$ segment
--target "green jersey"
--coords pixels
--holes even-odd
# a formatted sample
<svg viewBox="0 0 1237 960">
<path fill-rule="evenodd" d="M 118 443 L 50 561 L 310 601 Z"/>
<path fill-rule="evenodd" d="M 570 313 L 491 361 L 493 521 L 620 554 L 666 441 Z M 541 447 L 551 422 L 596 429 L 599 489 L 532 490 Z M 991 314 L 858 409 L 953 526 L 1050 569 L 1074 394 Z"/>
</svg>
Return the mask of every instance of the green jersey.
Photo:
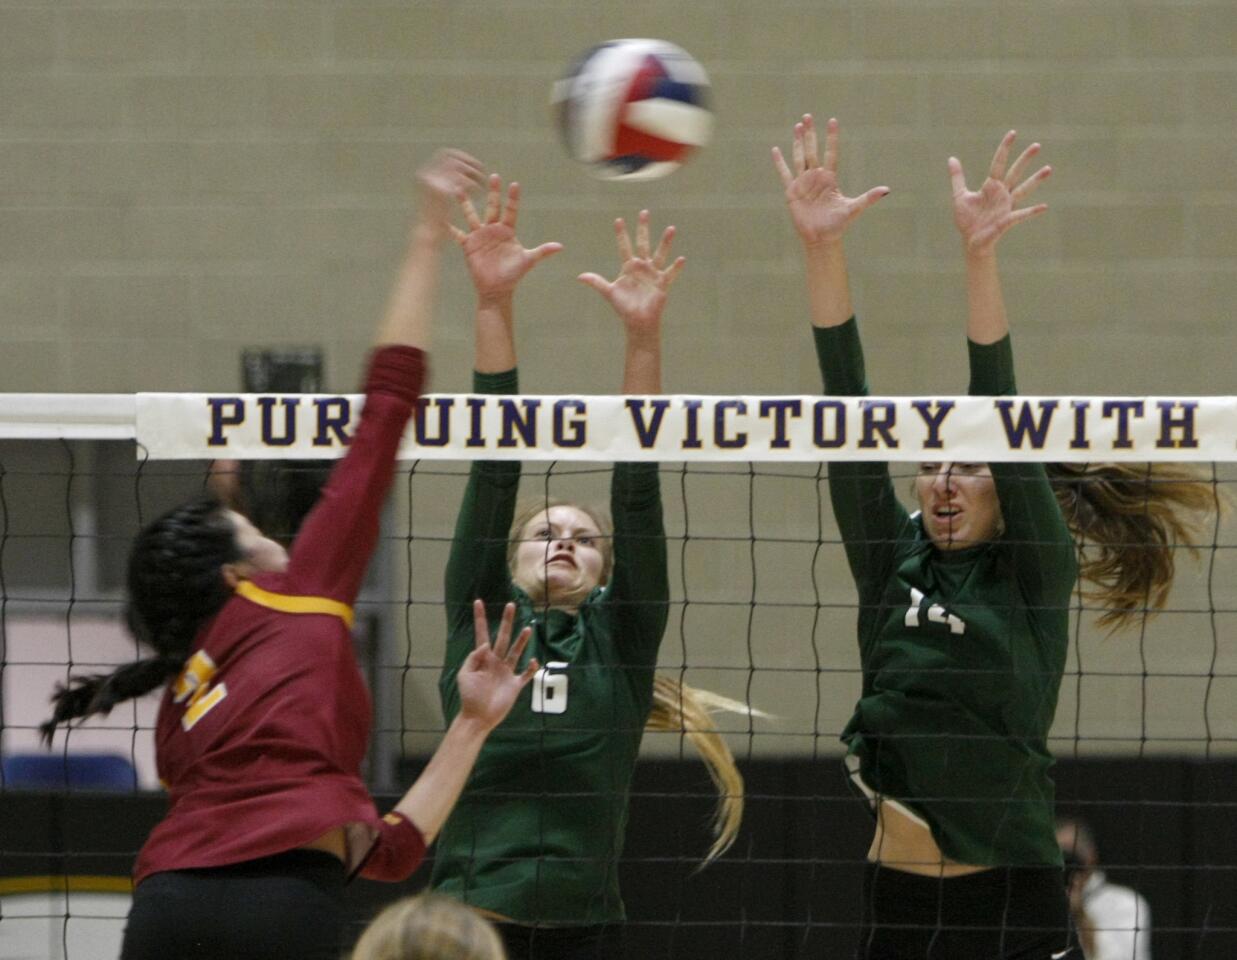
<svg viewBox="0 0 1237 960">
<path fill-rule="evenodd" d="M 910 516 L 897 500 L 886 463 L 831 463 L 829 471 L 831 501 L 859 596 L 858 636 L 863 679 L 862 695 L 842 737 L 849 747 L 848 765 L 864 792 L 899 802 L 927 823 L 941 851 L 956 861 L 977 865 L 1060 864 L 1061 855 L 1054 836 L 1054 791 L 1047 737 L 1054 715 L 1068 644 L 1068 607 L 1078 571 L 1074 543 L 1041 464 L 990 463 L 1004 523 L 1004 533 L 988 543 L 952 552 L 934 548 L 918 515 Z M 840 327 L 815 329 L 818 357 L 827 394 L 856 396 L 868 395 L 857 325 L 853 319 Z M 972 395 L 1002 395 L 1016 392 L 1009 337 L 993 345 L 969 344 Z"/>
<path fill-rule="evenodd" d="M 518 462 L 478 462 L 472 467 L 463 498 L 445 578 L 448 643 L 439 692 L 448 721 L 459 711 L 456 674 L 474 645 L 472 601 L 484 599 L 493 624 L 508 600 L 517 603 L 515 632 L 530 624 L 534 630 L 523 660 L 536 656 L 542 669 L 486 743 L 461 798 L 439 837 L 431 885 L 465 902 L 521 922 L 578 925 L 617 921 L 625 917 L 616 876 L 625 833 L 630 783 L 652 698 L 654 672 L 668 614 L 668 576 L 657 464 L 615 464 L 612 481 L 613 565 L 608 584 L 593 591 L 575 615 L 538 606 L 511 581 L 506 555 L 520 475 Z M 474 391 L 499 395 L 518 391 L 515 370 L 504 374 L 476 375 Z"/>
</svg>

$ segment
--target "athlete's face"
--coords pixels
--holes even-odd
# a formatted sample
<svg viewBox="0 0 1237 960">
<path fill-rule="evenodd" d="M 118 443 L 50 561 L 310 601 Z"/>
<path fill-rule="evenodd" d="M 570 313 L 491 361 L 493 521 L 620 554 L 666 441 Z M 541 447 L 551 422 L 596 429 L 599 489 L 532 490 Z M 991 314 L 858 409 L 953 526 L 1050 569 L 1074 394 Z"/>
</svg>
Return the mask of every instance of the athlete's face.
<svg viewBox="0 0 1237 960">
<path fill-rule="evenodd" d="M 991 540 L 999 534 L 1002 523 L 999 502 L 989 466 L 983 463 L 926 462 L 920 464 L 916 484 L 916 492 L 926 531 L 937 549 L 948 550 L 962 549 Z"/>
<path fill-rule="evenodd" d="M 262 534 L 255 525 L 240 513 L 228 509 L 226 513 L 235 530 L 235 540 L 242 558 L 236 563 L 225 565 L 225 579 L 243 579 L 257 573 L 284 572 L 287 568 L 289 560 L 287 551 L 282 545 Z M 232 568 L 233 578 L 228 577 L 228 568 Z"/>
<path fill-rule="evenodd" d="M 586 512 L 568 505 L 556 505 L 534 516 L 520 533 L 513 560 L 513 581 L 535 599 L 555 605 L 577 606 L 600 582 L 605 563 L 601 534 L 596 524 Z"/>
</svg>

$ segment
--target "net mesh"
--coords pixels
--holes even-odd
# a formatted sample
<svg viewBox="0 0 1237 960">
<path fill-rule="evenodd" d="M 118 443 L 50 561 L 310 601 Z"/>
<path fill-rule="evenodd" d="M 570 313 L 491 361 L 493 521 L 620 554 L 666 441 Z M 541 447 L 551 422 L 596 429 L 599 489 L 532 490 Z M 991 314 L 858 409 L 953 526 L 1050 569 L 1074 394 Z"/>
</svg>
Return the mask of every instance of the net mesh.
<svg viewBox="0 0 1237 960">
<path fill-rule="evenodd" d="M 647 734 L 633 785 L 627 845 L 619 865 L 629 917 L 629 945 L 653 957 L 848 955 L 855 944 L 870 820 L 845 783 L 838 737 L 853 711 L 861 680 L 854 640 L 856 596 L 828 499 L 828 465 L 739 462 L 662 464 L 672 602 L 659 668 L 679 680 L 771 714 L 719 714 L 718 721 L 746 779 L 747 813 L 737 842 L 721 860 L 701 872 L 715 790 L 682 732 Z M 133 442 L 48 439 L 0 440 L 0 733 L 5 761 L 0 824 L 0 955 L 42 955 L 72 959 L 117 955 L 133 856 L 161 811 L 151 743 L 155 698 L 123 704 L 110 715 L 57 734 L 49 752 L 36 745 L 50 690 L 73 674 L 105 671 L 139 654 L 121 623 L 124 560 L 130 539 L 143 522 L 241 468 L 197 460 L 160 461 L 134 457 Z M 1057 758 L 1058 810 L 1091 822 L 1109 878 L 1138 889 L 1152 907 L 1156 957 L 1229 957 L 1237 946 L 1233 891 L 1237 857 L 1237 535 L 1231 513 L 1214 513 L 1199 534 L 1196 558 L 1179 547 L 1175 587 L 1163 612 L 1112 635 L 1096 626 L 1096 602 L 1075 592 L 1068 662 L 1049 744 Z M 375 729 L 366 773 L 377 794 L 394 795 L 410 782 L 444 729 L 437 688 L 443 653 L 443 574 L 468 463 L 418 460 L 400 468 L 380 547 L 358 610 L 357 648 L 375 696 Z M 526 465 L 523 497 L 607 503 L 609 462 Z M 1201 481 L 1219 502 L 1234 497 L 1237 463 L 1205 464 Z M 348 895 L 358 920 L 401 891 L 360 883 Z M 263 483 L 312 481 L 321 463 L 279 464 Z M 894 463 L 895 485 L 908 504 L 914 466 Z"/>
</svg>

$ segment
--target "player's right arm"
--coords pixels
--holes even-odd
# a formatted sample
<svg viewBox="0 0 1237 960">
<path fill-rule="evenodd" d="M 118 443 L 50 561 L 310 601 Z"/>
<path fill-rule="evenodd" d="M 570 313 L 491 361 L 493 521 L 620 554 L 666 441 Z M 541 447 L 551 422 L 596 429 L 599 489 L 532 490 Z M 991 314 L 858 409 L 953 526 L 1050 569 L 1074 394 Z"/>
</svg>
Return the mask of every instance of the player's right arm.
<svg viewBox="0 0 1237 960">
<path fill-rule="evenodd" d="M 519 392 L 514 339 L 513 294 L 518 283 L 537 263 L 562 249 L 561 244 L 548 243 L 526 250 L 515 235 L 520 195 L 519 184 L 510 184 L 504 206 L 499 176 L 490 175 L 484 220 L 463 192 L 458 197 L 467 228 L 451 230 L 462 249 L 476 291 L 474 393 L 500 395 Z M 445 575 L 445 594 L 449 629 L 447 668 L 457 668 L 472 651 L 468 631 L 474 599 L 481 599 L 493 617 L 511 596 L 511 583 L 507 560 L 507 542 L 516 504 L 521 467 L 518 461 L 475 461 L 471 467 L 461 505 Z"/>
<path fill-rule="evenodd" d="M 655 667 L 669 612 L 668 565 L 658 463 L 628 462 L 614 465 L 611 489 L 611 508 L 614 526 L 613 563 L 608 595 L 621 642 L 619 652 L 626 662 L 651 669 Z M 614 221 L 621 268 L 614 282 L 596 273 L 586 273 L 577 278 L 603 296 L 622 322 L 625 337 L 623 393 L 629 397 L 662 394 L 662 317 L 671 285 L 686 263 L 681 256 L 668 263 L 675 227 L 667 226 L 655 251 L 651 249 L 648 210 L 639 212 L 634 250 L 623 219 Z"/>
<path fill-rule="evenodd" d="M 406 254 L 375 342 L 366 385 L 366 403 L 346 456 L 336 466 L 317 504 L 307 517 L 290 553 L 287 584 L 299 593 L 327 597 L 352 605 L 378 538 L 380 507 L 392 480 L 393 465 L 402 434 L 422 387 L 439 277 L 441 246 L 448 235 L 450 199 L 483 182 L 480 162 L 459 150 L 440 151 L 418 174 L 419 209 Z"/>
<path fill-rule="evenodd" d="M 861 397 L 868 393 L 863 356 L 853 312 L 843 241 L 845 232 L 864 210 L 889 193 L 888 187 L 877 186 L 854 198 L 843 195 L 838 182 L 838 121 L 828 120 L 823 162 L 820 157 L 816 130 L 810 114 L 795 125 L 792 157 L 789 165 L 778 148 L 773 148 L 774 165 L 781 179 L 791 219 L 803 245 L 814 339 L 826 394 Z M 904 535 L 909 519 L 895 495 L 886 463 L 836 462 L 829 466 L 830 496 L 852 573 L 861 592 L 881 589 L 897 540 Z"/>
</svg>

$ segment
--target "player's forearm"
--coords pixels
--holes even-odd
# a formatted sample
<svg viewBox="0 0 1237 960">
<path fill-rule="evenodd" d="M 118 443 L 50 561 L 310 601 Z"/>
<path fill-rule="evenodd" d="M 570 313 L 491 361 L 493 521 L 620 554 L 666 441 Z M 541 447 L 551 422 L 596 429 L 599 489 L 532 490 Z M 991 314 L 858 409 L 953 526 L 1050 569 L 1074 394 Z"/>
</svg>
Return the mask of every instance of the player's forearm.
<svg viewBox="0 0 1237 960">
<path fill-rule="evenodd" d="M 623 393 L 627 395 L 643 395 L 660 394 L 662 390 L 661 356 L 662 352 L 660 334 L 643 337 L 628 336 L 625 351 L 623 385 Z"/>
<path fill-rule="evenodd" d="M 995 251 L 991 250 L 983 254 L 967 254 L 966 261 L 968 312 L 967 335 L 972 342 L 979 344 L 993 344 L 1005 337 L 1009 331 Z"/>
<path fill-rule="evenodd" d="M 613 549 L 614 563 L 609 587 L 616 617 L 620 618 L 624 631 L 632 630 L 633 640 L 650 641 L 655 648 L 664 633 L 669 603 L 668 561 L 658 465 L 654 463 L 616 463 L 613 470 L 611 497 L 611 514 L 614 522 Z"/>
<path fill-rule="evenodd" d="M 504 603 L 510 598 L 510 579 L 506 554 L 507 542 L 516 507 L 521 469 L 519 460 L 474 461 L 470 469 L 456 524 L 445 576 L 445 587 L 450 616 L 471 631 L 472 601 L 479 597 L 489 604 Z M 472 390 L 476 394 L 501 396 L 519 392 L 518 373 L 512 365 L 496 373 L 474 372 Z M 471 651 L 471 641 L 462 655 Z"/>
<path fill-rule="evenodd" d="M 412 822 L 423 833 L 427 846 L 437 836 L 461 794 L 489 732 L 488 728 L 471 719 L 456 715 L 425 769 L 394 809 Z"/>
<path fill-rule="evenodd" d="M 834 241 L 805 246 L 805 263 L 812 324 L 817 327 L 834 327 L 844 323 L 854 314 L 849 285 L 846 259 L 841 239 Z"/>
<path fill-rule="evenodd" d="M 513 304 L 511 295 L 507 294 L 496 298 L 479 300 L 475 317 L 475 372 L 490 374 L 505 372 L 514 368 L 517 364 L 513 330 Z"/>
<path fill-rule="evenodd" d="M 400 272 L 390 296 L 386 313 L 375 340 L 375 345 L 402 344 L 428 351 L 438 288 L 442 245 L 444 233 L 433 225 L 421 221 L 414 229 Z"/>
</svg>

